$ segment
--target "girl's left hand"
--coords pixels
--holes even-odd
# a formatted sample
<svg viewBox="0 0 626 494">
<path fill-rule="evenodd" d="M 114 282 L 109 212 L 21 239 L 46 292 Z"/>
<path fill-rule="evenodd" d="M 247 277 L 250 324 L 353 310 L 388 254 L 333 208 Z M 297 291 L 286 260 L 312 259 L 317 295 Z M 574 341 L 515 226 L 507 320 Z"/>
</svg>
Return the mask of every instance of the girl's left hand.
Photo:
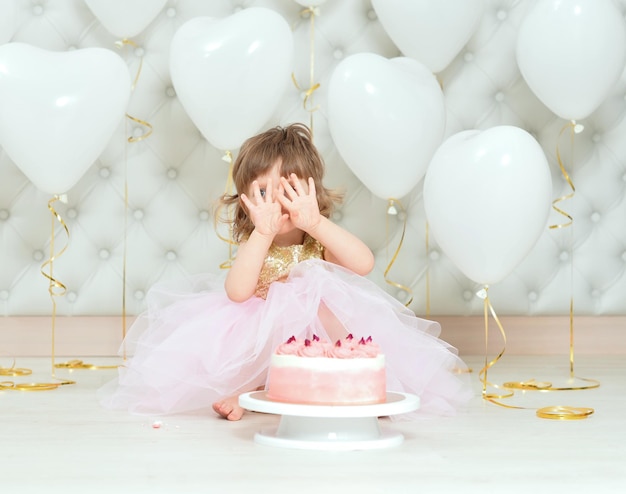
<svg viewBox="0 0 626 494">
<path fill-rule="evenodd" d="M 281 177 L 281 183 L 286 195 L 279 194 L 278 199 L 281 204 L 289 213 L 291 221 L 295 227 L 307 232 L 313 229 L 320 223 L 321 217 L 317 200 L 315 185 L 313 178 L 309 176 L 308 183 L 308 193 L 304 189 L 303 185 L 295 174 L 291 174 L 289 182 L 285 177 Z"/>
</svg>

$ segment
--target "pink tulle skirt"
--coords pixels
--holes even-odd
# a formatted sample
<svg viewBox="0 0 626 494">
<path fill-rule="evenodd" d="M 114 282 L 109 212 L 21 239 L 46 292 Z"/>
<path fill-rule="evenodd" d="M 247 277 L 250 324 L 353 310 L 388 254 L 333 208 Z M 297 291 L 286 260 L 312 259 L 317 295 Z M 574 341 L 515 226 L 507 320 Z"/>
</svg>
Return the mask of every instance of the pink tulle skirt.
<svg viewBox="0 0 626 494">
<path fill-rule="evenodd" d="M 255 296 L 242 303 L 231 302 L 224 293 L 223 280 L 208 274 L 199 275 L 179 282 L 154 286 L 148 296 L 148 310 L 139 316 L 128 332 L 123 349 L 129 356 L 117 379 L 99 389 L 99 400 L 106 408 L 127 410 L 133 413 L 155 415 L 212 411 L 211 404 L 221 398 L 265 387 L 271 352 L 292 335 L 299 339 L 311 338 L 313 334 L 332 340 L 320 319 L 320 307 L 325 306 L 349 333 L 358 338 L 371 336 L 385 354 L 387 370 L 387 390 L 418 394 L 421 403 L 418 414 L 452 415 L 472 397 L 466 366 L 453 348 L 438 338 L 440 327 L 437 322 L 421 319 L 371 281 L 330 263 L 313 260 L 300 263 L 291 272 L 286 281 L 273 283 L 265 300 Z"/>
</svg>

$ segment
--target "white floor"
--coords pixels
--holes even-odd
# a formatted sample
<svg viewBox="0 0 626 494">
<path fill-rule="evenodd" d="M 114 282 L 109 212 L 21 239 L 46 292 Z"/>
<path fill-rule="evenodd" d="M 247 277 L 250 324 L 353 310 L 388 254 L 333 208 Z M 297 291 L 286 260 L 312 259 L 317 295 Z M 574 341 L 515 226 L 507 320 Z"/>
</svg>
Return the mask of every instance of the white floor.
<svg viewBox="0 0 626 494">
<path fill-rule="evenodd" d="M 576 375 L 601 381 L 600 388 L 571 391 L 519 392 L 501 402 L 526 408 L 520 409 L 505 408 L 482 400 L 479 374 L 484 358 L 464 358 L 472 368 L 477 395 L 468 410 L 455 417 L 402 422 L 379 419 L 383 431 L 403 433 L 405 439 L 400 445 L 384 449 L 348 451 L 317 451 L 261 445 L 254 441 L 255 432 L 278 425 L 278 415 L 249 412 L 241 422 L 230 423 L 212 416 L 175 416 L 163 418 L 161 428 L 153 427 L 157 418 L 135 416 L 101 409 L 95 399 L 96 387 L 113 377 L 115 370 L 56 370 L 56 377 L 74 379 L 76 383 L 47 391 L 0 390 L 0 493 L 55 493 L 246 493 L 254 491 L 278 493 L 349 492 L 372 493 L 504 492 L 563 493 L 591 492 L 599 494 L 626 492 L 626 400 L 625 396 L 626 356 L 596 357 L 586 356 L 576 358 Z M 488 380 L 498 385 L 507 381 L 550 380 L 554 386 L 566 385 L 569 375 L 569 358 L 504 356 L 489 371 Z M 594 413 L 588 419 L 567 421 L 537 418 L 536 408 L 555 405 L 594 408 Z M 34 370 L 30 377 L 0 378 L 17 382 L 52 382 L 51 358 L 23 358 L 14 364 Z M 99 365 L 120 363 L 113 359 L 91 359 L 85 362 Z M 12 364 L 3 360 L 0 365 L 5 368 Z"/>
</svg>

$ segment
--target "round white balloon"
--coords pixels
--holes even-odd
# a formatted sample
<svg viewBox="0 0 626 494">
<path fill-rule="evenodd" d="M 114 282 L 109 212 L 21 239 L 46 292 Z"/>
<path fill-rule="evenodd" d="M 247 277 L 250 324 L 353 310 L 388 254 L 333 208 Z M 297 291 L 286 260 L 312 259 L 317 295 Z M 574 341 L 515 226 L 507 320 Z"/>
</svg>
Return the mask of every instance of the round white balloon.
<svg viewBox="0 0 626 494">
<path fill-rule="evenodd" d="M 424 206 L 430 230 L 441 249 L 468 278 L 483 285 L 491 285 L 508 276 L 530 251 L 546 227 L 550 211 L 552 187 L 549 166 L 541 146 L 529 133 L 515 126 L 498 126 L 483 131 L 471 130 L 460 132 L 446 139 L 434 155 L 424 179 Z"/>
<path fill-rule="evenodd" d="M 542 0 L 535 3 L 525 16 L 519 29 L 516 49 L 519 68 L 530 89 L 552 112 L 564 119 L 577 120 L 585 118 L 600 106 L 623 72 L 626 61 L 626 25 L 623 16 L 612 0 Z"/>
<path fill-rule="evenodd" d="M 103 26 L 112 34 L 121 38 L 131 38 L 141 33 L 156 17 L 160 13 L 167 1 L 168 0 L 85 0 L 86 4 Z"/>
<path fill-rule="evenodd" d="M 293 56 L 293 38 L 291 30 L 284 18 L 272 10 L 263 8 L 248 8 L 222 19 L 200 17 L 192 19 L 181 26 L 175 34 L 170 47 L 170 73 L 179 99 L 190 118 L 208 141 L 218 149 L 231 150 L 239 147 L 243 141 L 259 131 L 272 115 L 289 83 Z"/>
<path fill-rule="evenodd" d="M 427 66 L 433 72 L 439 72 L 445 68 L 467 43 L 477 27 L 483 12 L 483 0 L 372 0 L 372 4 L 381 24 L 391 39 L 404 55 L 415 59 Z"/>
<path fill-rule="evenodd" d="M 329 82 L 328 105 L 328 119 L 330 132 L 337 149 L 350 169 L 372 193 L 383 199 L 400 199 L 411 191 L 422 178 L 433 154 L 442 139 L 445 126 L 445 109 L 442 91 L 435 77 L 425 66 L 413 59 L 402 57 L 389 60 L 373 53 L 362 53 L 348 56 L 335 69 Z"/>
<path fill-rule="evenodd" d="M 63 194 L 73 187 L 102 152 L 124 117 L 131 91 L 130 74 L 124 61 L 111 50 L 100 48 L 88 48 L 66 52 L 53 52 L 22 43 L 7 43 L 0 48 L 0 143 L 8 155 L 37 188 L 50 194 Z"/>
</svg>

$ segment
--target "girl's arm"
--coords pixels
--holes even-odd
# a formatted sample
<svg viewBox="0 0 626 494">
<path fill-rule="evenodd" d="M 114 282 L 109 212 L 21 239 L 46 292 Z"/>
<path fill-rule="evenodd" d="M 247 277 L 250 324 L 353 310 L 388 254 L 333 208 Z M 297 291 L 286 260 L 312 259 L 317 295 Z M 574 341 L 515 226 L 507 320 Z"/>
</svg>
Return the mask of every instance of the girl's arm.
<svg viewBox="0 0 626 494">
<path fill-rule="evenodd" d="M 291 183 L 284 178 L 281 179 L 282 185 L 287 194 L 288 198 L 281 195 L 277 198 L 289 212 L 291 219 L 295 226 L 301 229 L 320 242 L 325 247 L 325 260 L 338 264 L 360 275 L 367 275 L 374 268 L 374 257 L 370 249 L 357 237 L 320 214 L 316 196 L 315 182 L 311 177 L 308 181 L 308 192 L 304 190 L 304 185 L 292 174 Z"/>
<path fill-rule="evenodd" d="M 247 241 L 240 244 L 238 248 L 235 260 L 227 275 L 225 282 L 225 290 L 228 298 L 236 302 L 242 302 L 254 295 L 265 257 L 272 242 L 274 236 L 261 234 L 255 229 L 251 234 Z"/>
<path fill-rule="evenodd" d="M 320 220 L 318 224 L 306 231 L 307 233 L 318 240 L 325 247 L 325 260 L 338 264 L 360 275 L 364 276 L 371 272 L 374 266 L 374 258 L 373 254 L 366 244 L 357 237 L 351 233 L 334 223 L 324 216 L 320 216 Z"/>
</svg>

